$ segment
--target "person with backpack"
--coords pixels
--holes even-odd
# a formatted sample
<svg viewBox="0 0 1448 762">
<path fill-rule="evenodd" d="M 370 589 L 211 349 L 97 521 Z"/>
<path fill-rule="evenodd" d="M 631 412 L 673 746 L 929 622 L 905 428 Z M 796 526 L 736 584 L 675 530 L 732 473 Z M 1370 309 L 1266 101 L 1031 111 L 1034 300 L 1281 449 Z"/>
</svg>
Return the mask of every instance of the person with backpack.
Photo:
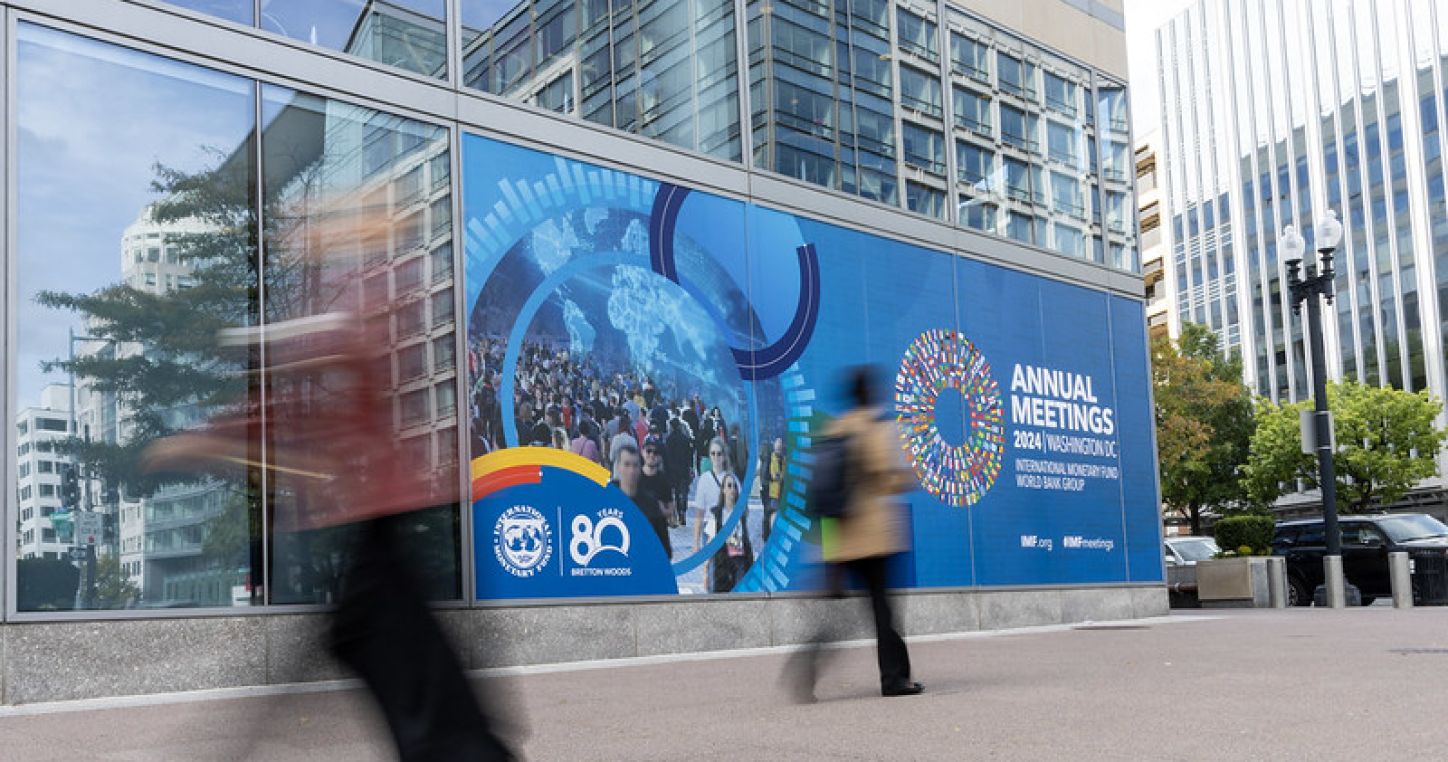
<svg viewBox="0 0 1448 762">
<path fill-rule="evenodd" d="M 888 593 L 888 571 L 893 558 L 908 549 L 908 526 L 899 495 L 913 487 L 913 475 L 899 459 L 900 442 L 894 422 L 883 418 L 872 370 L 862 367 L 849 372 L 848 391 L 854 407 L 830 424 L 816 452 L 816 462 L 809 494 L 809 506 L 823 526 L 823 553 L 828 580 L 851 577 L 867 590 L 877 637 L 877 656 L 882 696 L 914 695 L 923 692 L 923 684 L 912 680 L 908 649 L 898 629 Z M 824 643 L 834 638 L 821 620 L 809 645 L 794 658 L 786 671 L 798 701 L 812 701 Z"/>
</svg>

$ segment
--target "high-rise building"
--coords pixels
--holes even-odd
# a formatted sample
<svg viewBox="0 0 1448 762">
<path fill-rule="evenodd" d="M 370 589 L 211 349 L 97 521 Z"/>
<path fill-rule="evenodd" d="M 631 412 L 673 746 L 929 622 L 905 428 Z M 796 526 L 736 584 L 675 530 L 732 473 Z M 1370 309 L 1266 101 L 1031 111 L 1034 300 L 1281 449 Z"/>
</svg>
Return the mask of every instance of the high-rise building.
<svg viewBox="0 0 1448 762">
<path fill-rule="evenodd" d="M 1443 149 L 1444 79 L 1448 72 L 1448 8 L 1428 0 L 1200 0 L 1156 32 L 1165 177 L 1163 226 L 1170 251 L 1166 272 L 1176 303 L 1173 326 L 1189 320 L 1217 330 L 1227 350 L 1242 352 L 1246 382 L 1258 393 L 1283 401 L 1306 399 L 1310 392 L 1301 321 L 1284 298 L 1277 242 L 1284 225 L 1295 225 L 1311 245 L 1315 221 L 1334 209 L 1347 228 L 1335 258 L 1337 292 L 1325 321 L 1329 376 L 1445 395 L 1443 318 L 1448 297 L 1448 220 L 1445 214 Z"/>
<path fill-rule="evenodd" d="M 1170 334 L 1172 306 L 1172 293 L 1166 278 L 1166 247 L 1162 229 L 1161 168 L 1159 162 L 1159 133 L 1154 133 L 1138 137 L 1135 150 L 1137 209 L 1140 243 L 1142 276 L 1146 291 L 1146 313 L 1149 336 L 1153 339 Z"/>
<path fill-rule="evenodd" d="M 17 458 L 16 462 L 18 523 L 16 542 L 17 557 L 22 559 L 41 558 L 62 560 L 71 545 L 62 541 L 50 517 L 62 509 L 75 510 L 65 499 L 65 482 L 73 477 L 72 460 L 56 446 L 68 440 L 71 423 L 70 386 L 51 384 L 42 389 L 37 405 L 20 409 L 16 421 Z"/>
</svg>

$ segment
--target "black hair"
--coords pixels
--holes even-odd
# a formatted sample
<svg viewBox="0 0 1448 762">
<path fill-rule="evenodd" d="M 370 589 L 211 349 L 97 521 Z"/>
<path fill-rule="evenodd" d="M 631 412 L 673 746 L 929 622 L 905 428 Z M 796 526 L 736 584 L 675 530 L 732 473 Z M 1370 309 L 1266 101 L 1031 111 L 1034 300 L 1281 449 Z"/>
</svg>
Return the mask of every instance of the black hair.
<svg viewBox="0 0 1448 762">
<path fill-rule="evenodd" d="M 878 392 L 873 370 L 870 366 L 863 365 L 852 368 L 848 373 L 848 396 L 856 407 L 868 407 L 878 403 Z"/>
</svg>

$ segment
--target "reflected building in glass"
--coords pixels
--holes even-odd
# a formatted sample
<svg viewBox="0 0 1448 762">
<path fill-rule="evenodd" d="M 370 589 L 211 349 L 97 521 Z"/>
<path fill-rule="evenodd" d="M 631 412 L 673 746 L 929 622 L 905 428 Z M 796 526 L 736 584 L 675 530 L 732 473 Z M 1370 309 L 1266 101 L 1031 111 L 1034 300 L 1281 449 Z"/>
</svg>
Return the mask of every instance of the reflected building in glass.
<svg viewBox="0 0 1448 762">
<path fill-rule="evenodd" d="M 736 33 L 733 0 L 642 0 L 635 2 L 532 0 L 514 5 L 475 1 L 461 3 L 463 86 L 524 101 L 547 109 L 725 159 L 738 160 L 741 152 Z"/>
<path fill-rule="evenodd" d="M 1277 240 L 1284 225 L 1297 225 L 1311 248 L 1314 223 L 1330 209 L 1337 211 L 1347 230 L 1335 258 L 1337 293 L 1325 322 L 1329 376 L 1445 396 L 1443 317 L 1448 314 L 1448 211 L 1445 207 L 1443 152 L 1444 84 L 1448 69 L 1448 8 L 1429 0 L 1210 0 L 1197 3 L 1155 33 L 1162 99 L 1165 229 L 1170 249 L 1167 274 L 1177 303 L 1173 329 L 1188 321 L 1207 325 L 1221 335 L 1228 350 L 1242 352 L 1246 381 L 1258 393 L 1283 401 L 1307 399 L 1310 391 L 1301 321 L 1284 298 Z"/>
<path fill-rule="evenodd" d="M 497 3 L 462 3 L 464 85 L 725 159 L 739 159 L 746 140 L 754 167 L 1071 256 L 1127 270 L 1138 270 L 1127 93 L 1122 82 L 1008 32 L 953 4 L 880 0 L 750 0 L 745 6 L 748 131 L 740 131 L 739 69 L 733 3 L 714 0 L 621 3 L 533 0 L 499 13 Z"/>
<path fill-rule="evenodd" d="M 753 0 L 747 4 L 751 123 L 755 166 L 1027 244 L 1127 270 L 1138 270 L 1126 88 L 1105 74 L 1051 52 L 953 5 L 929 2 Z"/>
<path fill-rule="evenodd" d="M 73 472 L 71 459 L 57 445 L 68 440 L 71 427 L 70 385 L 48 384 L 41 390 L 37 404 L 19 409 L 16 421 L 17 458 L 16 463 L 18 520 L 17 558 L 21 560 L 41 559 L 59 561 L 65 559 L 73 542 L 70 537 L 61 537 L 52 516 L 66 508 L 65 483 Z"/>
</svg>

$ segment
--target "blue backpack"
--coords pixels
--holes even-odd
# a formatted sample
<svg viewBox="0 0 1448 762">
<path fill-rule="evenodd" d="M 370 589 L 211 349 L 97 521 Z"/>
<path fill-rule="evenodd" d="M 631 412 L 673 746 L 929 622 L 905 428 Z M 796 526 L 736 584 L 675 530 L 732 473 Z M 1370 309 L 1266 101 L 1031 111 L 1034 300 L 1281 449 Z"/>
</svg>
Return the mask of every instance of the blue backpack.
<svg viewBox="0 0 1448 762">
<path fill-rule="evenodd" d="M 814 463 L 806 496 L 808 510 L 813 516 L 838 519 L 845 515 L 853 483 L 849 454 L 850 436 L 827 437 L 817 440 L 813 447 Z"/>
</svg>

